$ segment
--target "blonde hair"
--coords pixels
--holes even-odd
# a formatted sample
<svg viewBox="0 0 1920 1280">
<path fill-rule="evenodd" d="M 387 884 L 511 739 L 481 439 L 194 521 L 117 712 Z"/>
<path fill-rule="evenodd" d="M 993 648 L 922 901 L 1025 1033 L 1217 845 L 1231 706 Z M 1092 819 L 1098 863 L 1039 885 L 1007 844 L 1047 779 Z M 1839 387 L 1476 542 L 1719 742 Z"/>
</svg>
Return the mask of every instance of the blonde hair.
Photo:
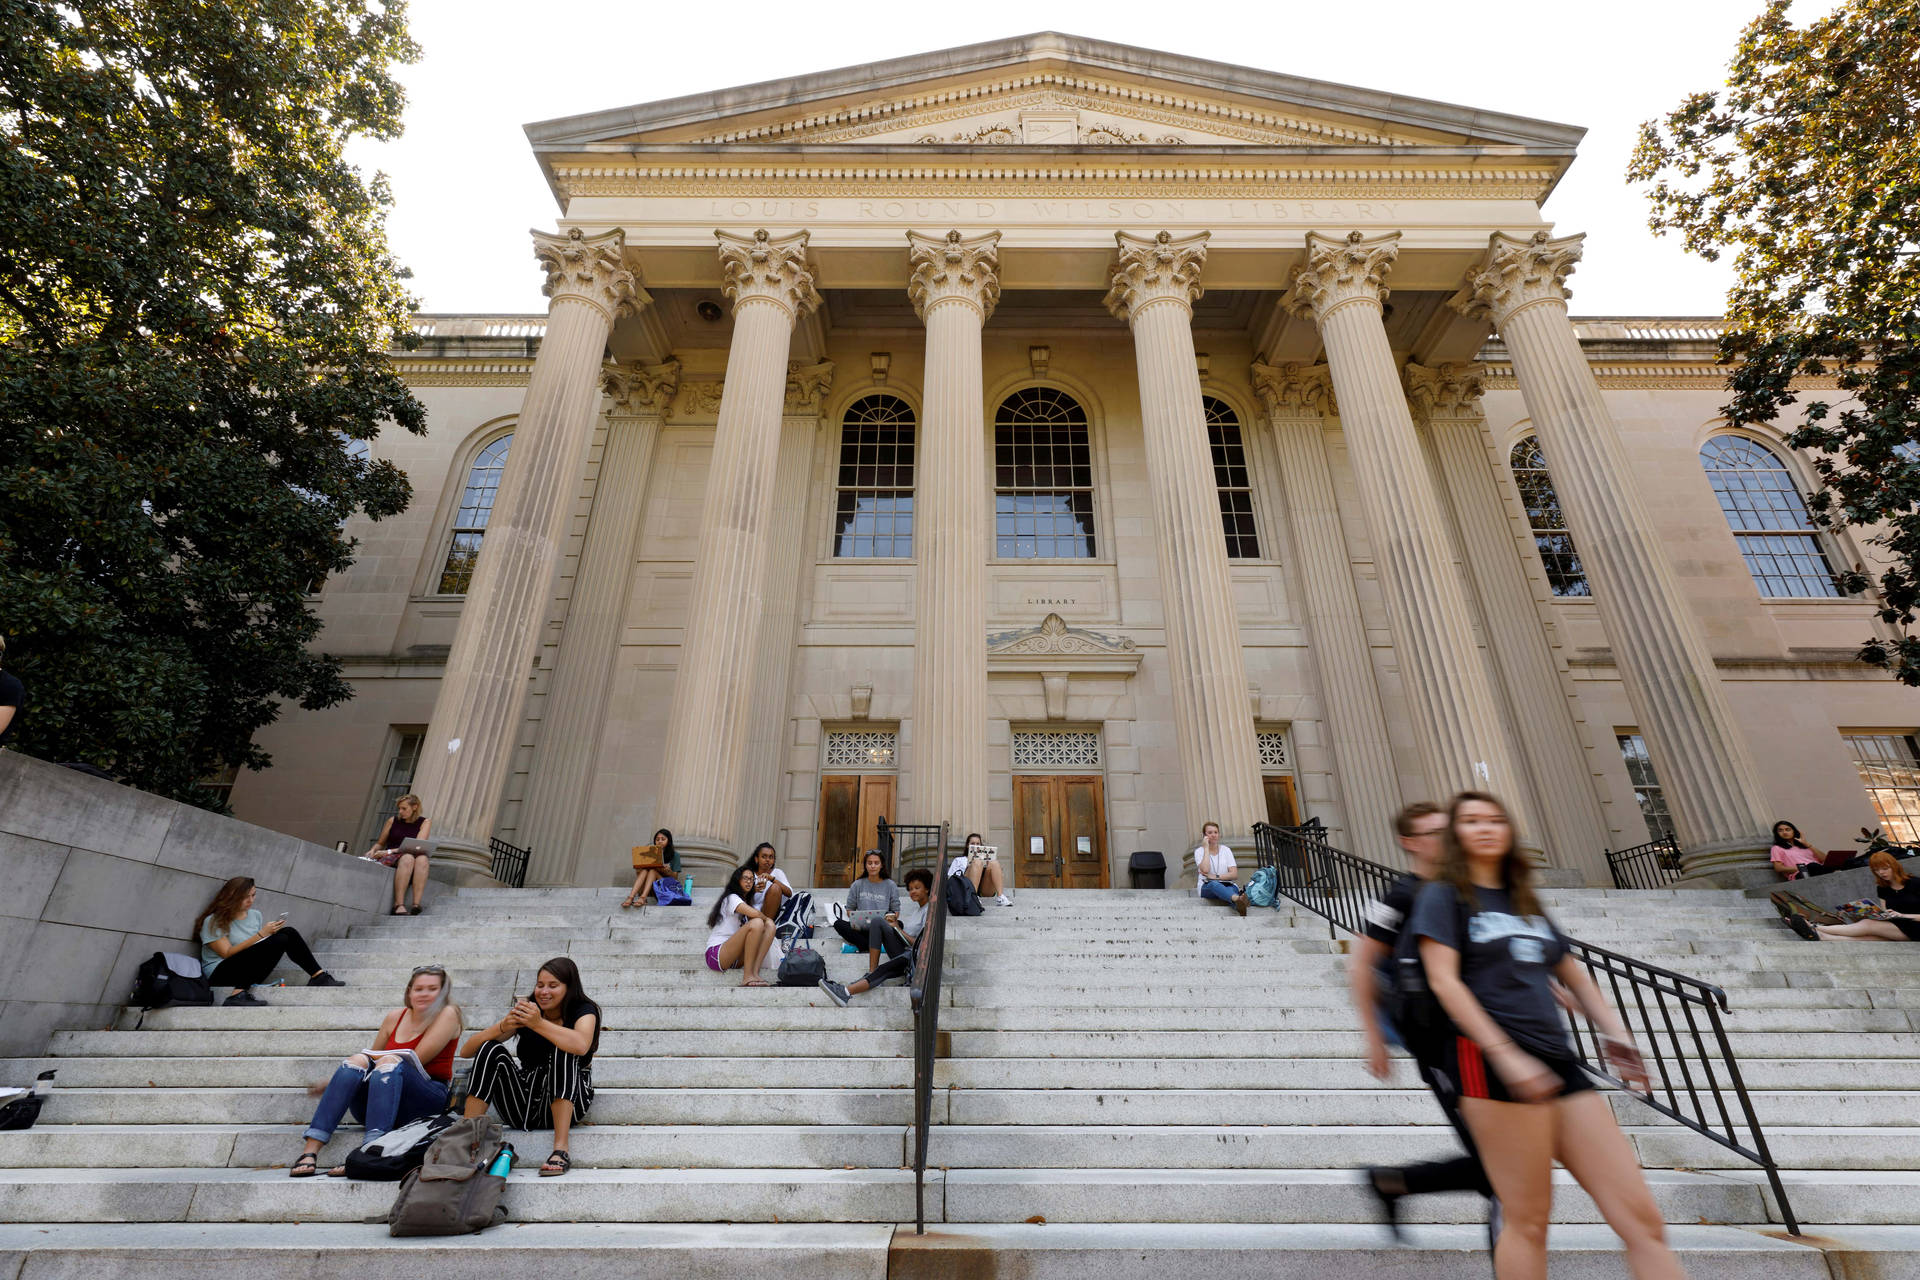
<svg viewBox="0 0 1920 1280">
<path fill-rule="evenodd" d="M 410 793 L 399 798 L 396 802 L 396 814 L 401 806 L 411 804 L 415 810 L 417 815 L 422 815 L 424 811 L 420 798 L 416 795 Z"/>
</svg>

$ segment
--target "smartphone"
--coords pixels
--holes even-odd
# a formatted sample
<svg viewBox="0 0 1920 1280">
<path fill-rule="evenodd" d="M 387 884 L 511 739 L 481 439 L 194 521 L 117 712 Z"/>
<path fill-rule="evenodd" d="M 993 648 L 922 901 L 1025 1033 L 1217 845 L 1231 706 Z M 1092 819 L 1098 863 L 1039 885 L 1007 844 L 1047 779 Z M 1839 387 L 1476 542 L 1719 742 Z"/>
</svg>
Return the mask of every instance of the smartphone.
<svg viewBox="0 0 1920 1280">
<path fill-rule="evenodd" d="M 288 918 L 288 913 L 283 912 L 278 916 L 276 918 L 276 922 L 284 923 Z"/>
</svg>

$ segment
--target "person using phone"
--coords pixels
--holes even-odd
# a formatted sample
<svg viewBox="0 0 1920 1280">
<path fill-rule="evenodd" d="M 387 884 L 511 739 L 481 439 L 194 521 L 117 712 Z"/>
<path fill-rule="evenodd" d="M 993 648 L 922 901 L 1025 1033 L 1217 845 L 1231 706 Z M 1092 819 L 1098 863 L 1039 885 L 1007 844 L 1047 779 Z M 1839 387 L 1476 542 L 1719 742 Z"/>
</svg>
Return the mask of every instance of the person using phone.
<svg viewBox="0 0 1920 1280">
<path fill-rule="evenodd" d="M 601 1010 L 584 992 L 577 964 L 568 957 L 557 957 L 540 966 L 530 999 L 516 999 L 502 1019 L 467 1039 L 459 1053 L 474 1058 L 464 1114 L 469 1117 L 485 1116 L 490 1105 L 498 1110 L 505 1127 L 530 1130 L 550 1128 L 554 1131 L 553 1151 L 540 1168 L 540 1177 L 564 1176 L 572 1167 L 569 1145 L 572 1123 L 585 1119 L 593 1103 L 592 1063 L 600 1035 Z M 511 1054 L 505 1045 L 509 1040 L 516 1045 Z"/>
<path fill-rule="evenodd" d="M 964 851 L 953 858 L 948 867 L 948 875 L 965 875 L 980 896 L 993 895 L 997 906 L 1008 907 L 1014 904 L 1007 894 L 1003 870 L 997 858 L 997 851 L 987 848 L 980 833 L 969 833 L 966 838 Z"/>
<path fill-rule="evenodd" d="M 346 986 L 320 966 L 299 931 L 287 924 L 285 914 L 268 923 L 254 904 L 257 892 L 253 878 L 236 876 L 226 881 L 193 926 L 200 943 L 203 974 L 211 987 L 231 987 L 233 991 L 223 1004 L 234 1007 L 263 1007 L 268 1003 L 252 994 L 251 988 L 263 981 L 284 958 L 309 974 L 308 986 Z"/>
<path fill-rule="evenodd" d="M 1219 901 L 1231 906 L 1243 917 L 1247 914 L 1249 900 L 1237 883 L 1237 866 L 1231 849 L 1222 844 L 1220 827 L 1217 822 L 1209 821 L 1203 824 L 1203 840 L 1194 851 L 1193 856 L 1197 872 L 1197 889 L 1200 897 Z"/>
</svg>

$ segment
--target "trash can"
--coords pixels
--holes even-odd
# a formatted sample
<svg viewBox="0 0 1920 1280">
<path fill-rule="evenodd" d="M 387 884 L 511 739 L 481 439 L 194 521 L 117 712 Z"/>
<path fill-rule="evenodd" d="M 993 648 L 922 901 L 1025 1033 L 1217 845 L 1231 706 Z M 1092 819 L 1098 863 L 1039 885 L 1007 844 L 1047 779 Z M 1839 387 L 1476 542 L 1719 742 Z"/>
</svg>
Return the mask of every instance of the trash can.
<svg viewBox="0 0 1920 1280">
<path fill-rule="evenodd" d="M 1135 851 L 1130 855 L 1129 866 L 1130 886 L 1134 889 L 1165 889 L 1166 862 L 1162 853 L 1158 851 Z"/>
</svg>

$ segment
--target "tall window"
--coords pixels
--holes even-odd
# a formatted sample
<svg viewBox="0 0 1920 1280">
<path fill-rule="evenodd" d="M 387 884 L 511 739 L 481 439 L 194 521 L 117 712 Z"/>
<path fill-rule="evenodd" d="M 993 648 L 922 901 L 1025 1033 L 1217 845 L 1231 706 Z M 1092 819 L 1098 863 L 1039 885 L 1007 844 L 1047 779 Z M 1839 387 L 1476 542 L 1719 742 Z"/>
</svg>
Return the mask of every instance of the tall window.
<svg viewBox="0 0 1920 1280">
<path fill-rule="evenodd" d="M 379 834 L 386 821 L 397 815 L 397 802 L 411 790 L 424 739 L 424 728 L 396 727 L 391 731 L 387 756 L 379 779 L 376 809 L 365 841 L 370 844 Z"/>
<path fill-rule="evenodd" d="M 1703 466 L 1751 574 L 1763 597 L 1836 597 L 1840 593 L 1803 498 L 1784 462 L 1767 447 L 1742 436 L 1724 435 L 1712 438 L 1700 452 Z"/>
<path fill-rule="evenodd" d="M 1215 397 L 1204 397 L 1203 401 L 1215 474 L 1227 553 L 1230 558 L 1257 559 L 1260 554 L 1253 510 L 1252 491 L 1241 426 L 1231 406 Z"/>
<path fill-rule="evenodd" d="M 442 594 L 463 594 L 467 591 L 507 458 L 512 437 L 511 433 L 496 440 L 483 449 L 472 465 L 456 517 L 448 553 L 439 581 L 438 592 Z"/>
<path fill-rule="evenodd" d="M 1092 467 L 1089 428 L 1085 411 L 1072 397 L 1051 388 L 1033 387 L 1014 392 L 1000 405 L 995 418 L 995 508 L 996 556 L 1003 558 L 1091 558 L 1095 556 Z"/>
<path fill-rule="evenodd" d="M 1675 832 L 1662 790 L 1642 736 L 1637 733 L 1617 733 L 1617 741 L 1650 839 L 1674 838 Z"/>
<path fill-rule="evenodd" d="M 875 394 L 861 398 L 849 407 L 843 420 L 838 481 L 835 557 L 910 557 L 912 550 L 915 424 L 911 407 L 895 395 Z"/>
<path fill-rule="evenodd" d="M 1535 436 L 1528 436 L 1515 443 L 1510 455 L 1510 468 L 1527 514 L 1530 529 L 1554 595 L 1558 597 L 1589 597 L 1591 591 L 1570 535 L 1545 460 Z"/>
<path fill-rule="evenodd" d="M 1910 841 L 1920 837 L 1920 748 L 1912 734 L 1845 734 L 1844 739 L 1850 749 L 1883 831 L 1889 838 L 1900 841 Z"/>
</svg>

